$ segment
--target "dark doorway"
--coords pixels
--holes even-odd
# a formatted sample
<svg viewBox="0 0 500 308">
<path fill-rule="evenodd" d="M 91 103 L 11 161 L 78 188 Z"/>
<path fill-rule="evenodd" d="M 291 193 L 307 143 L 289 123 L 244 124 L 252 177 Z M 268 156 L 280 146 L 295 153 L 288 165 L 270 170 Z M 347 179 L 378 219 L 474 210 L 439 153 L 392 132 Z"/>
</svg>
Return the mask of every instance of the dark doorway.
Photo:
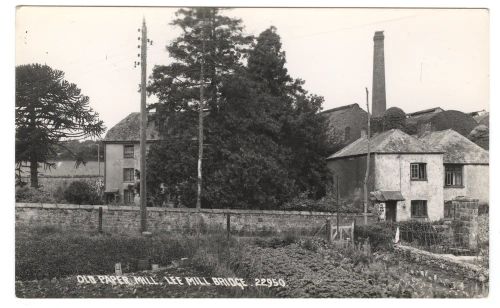
<svg viewBox="0 0 500 308">
<path fill-rule="evenodd" d="M 386 201 L 385 203 L 386 207 L 385 211 L 386 215 L 386 221 L 388 221 L 395 222 L 396 220 L 397 202 L 398 201 Z"/>
</svg>

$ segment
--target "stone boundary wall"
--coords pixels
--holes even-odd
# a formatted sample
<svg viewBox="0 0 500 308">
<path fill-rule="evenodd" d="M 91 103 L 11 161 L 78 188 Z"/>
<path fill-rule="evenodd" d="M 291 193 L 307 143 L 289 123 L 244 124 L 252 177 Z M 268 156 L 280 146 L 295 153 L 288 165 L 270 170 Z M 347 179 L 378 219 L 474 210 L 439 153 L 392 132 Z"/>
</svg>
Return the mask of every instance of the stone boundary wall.
<svg viewBox="0 0 500 308">
<path fill-rule="evenodd" d="M 284 211 L 221 209 L 162 208 L 153 207 L 148 207 L 147 211 L 148 221 L 148 231 L 155 232 L 191 232 L 195 231 L 208 232 L 226 229 L 227 215 L 230 214 L 231 233 L 243 235 L 283 233 L 289 231 L 312 235 L 318 232 L 325 232 L 324 227 L 327 218 L 331 219 L 332 224 L 336 224 L 336 214 L 316 212 Z M 16 226 L 30 225 L 35 226 L 52 225 L 88 231 L 98 231 L 99 207 L 103 208 L 103 215 L 102 224 L 104 232 L 117 233 L 138 233 L 140 228 L 140 207 L 131 206 L 85 205 L 23 203 L 15 203 Z M 354 219 L 358 225 L 363 223 L 363 214 L 340 214 L 340 225 L 351 224 Z M 369 213 L 368 220 L 370 224 L 376 221 L 376 217 Z"/>
<path fill-rule="evenodd" d="M 488 282 L 489 278 L 489 274 L 487 270 L 476 265 L 456 260 L 456 257 L 449 255 L 442 255 L 433 253 L 408 246 L 400 245 L 395 245 L 394 250 L 396 253 L 401 255 L 411 261 L 424 264 L 430 268 L 435 268 L 445 270 L 464 278 L 474 280 L 483 283 Z"/>
</svg>

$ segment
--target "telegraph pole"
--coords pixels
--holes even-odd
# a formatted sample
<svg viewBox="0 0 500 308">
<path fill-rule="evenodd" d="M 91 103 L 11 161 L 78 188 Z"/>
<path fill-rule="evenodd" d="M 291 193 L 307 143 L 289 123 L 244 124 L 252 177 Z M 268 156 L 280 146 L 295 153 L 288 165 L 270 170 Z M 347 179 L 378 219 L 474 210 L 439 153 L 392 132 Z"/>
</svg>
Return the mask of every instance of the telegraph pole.
<svg viewBox="0 0 500 308">
<path fill-rule="evenodd" d="M 365 87 L 366 95 L 367 117 L 367 160 L 366 171 L 364 181 L 364 214 L 363 212 L 364 218 L 364 224 L 367 225 L 367 221 L 368 197 L 368 182 L 370 163 L 370 141 L 371 135 L 370 124 L 371 116 L 370 118 L 369 97 L 369 93 L 368 88 Z"/>
<path fill-rule="evenodd" d="M 202 49 L 201 59 L 200 78 L 200 91 L 199 114 L 199 127 L 198 131 L 199 135 L 198 137 L 199 141 L 198 156 L 198 161 L 197 188 L 197 195 L 196 208 L 199 209 L 201 208 L 202 182 L 202 170 L 203 148 L 203 141 L 204 137 L 203 126 L 204 92 L 204 79 L 205 45 L 205 35 L 204 37 L 205 28 L 204 30 L 205 25 L 204 10 L 203 15 L 201 31 Z"/>
<path fill-rule="evenodd" d="M 140 202 L 141 232 L 147 232 L 147 218 L 146 195 L 146 134 L 147 122 L 146 99 L 146 91 L 147 45 L 147 31 L 145 19 L 143 16 L 141 51 L 141 60 L 140 64 L 141 68 L 141 105 L 140 138 Z"/>
</svg>

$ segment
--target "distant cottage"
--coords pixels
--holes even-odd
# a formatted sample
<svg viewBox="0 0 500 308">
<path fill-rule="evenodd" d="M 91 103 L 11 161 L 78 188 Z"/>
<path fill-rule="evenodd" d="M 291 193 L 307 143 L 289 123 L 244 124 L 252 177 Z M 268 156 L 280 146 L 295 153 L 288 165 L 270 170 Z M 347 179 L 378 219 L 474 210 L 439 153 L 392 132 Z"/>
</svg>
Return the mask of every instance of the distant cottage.
<svg viewBox="0 0 500 308">
<path fill-rule="evenodd" d="M 134 204 L 134 198 L 137 194 L 136 189 L 136 184 L 139 180 L 140 146 L 140 112 L 135 112 L 130 114 L 109 130 L 103 141 L 105 148 L 105 169 L 104 173 L 106 202 L 118 202 L 126 204 Z M 147 140 L 146 149 L 148 149 L 151 143 L 159 139 L 158 131 L 155 125 L 154 121 L 148 121 L 146 136 Z"/>
</svg>

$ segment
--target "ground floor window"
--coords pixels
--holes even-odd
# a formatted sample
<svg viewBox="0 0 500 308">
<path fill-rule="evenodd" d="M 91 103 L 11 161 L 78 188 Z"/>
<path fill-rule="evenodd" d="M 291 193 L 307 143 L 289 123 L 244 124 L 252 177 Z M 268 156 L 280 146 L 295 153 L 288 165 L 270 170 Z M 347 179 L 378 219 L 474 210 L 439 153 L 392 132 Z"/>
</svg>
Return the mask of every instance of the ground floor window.
<svg viewBox="0 0 500 308">
<path fill-rule="evenodd" d="M 461 165 L 445 165 L 445 186 L 453 187 L 454 186 L 463 186 L 463 166 Z"/>
<path fill-rule="evenodd" d="M 126 204 L 130 204 L 134 202 L 134 194 L 132 190 L 124 190 L 124 203 Z"/>
<path fill-rule="evenodd" d="M 428 217 L 427 206 L 427 201 L 425 200 L 412 200 L 411 203 L 411 217 L 414 218 L 426 218 Z"/>
</svg>

